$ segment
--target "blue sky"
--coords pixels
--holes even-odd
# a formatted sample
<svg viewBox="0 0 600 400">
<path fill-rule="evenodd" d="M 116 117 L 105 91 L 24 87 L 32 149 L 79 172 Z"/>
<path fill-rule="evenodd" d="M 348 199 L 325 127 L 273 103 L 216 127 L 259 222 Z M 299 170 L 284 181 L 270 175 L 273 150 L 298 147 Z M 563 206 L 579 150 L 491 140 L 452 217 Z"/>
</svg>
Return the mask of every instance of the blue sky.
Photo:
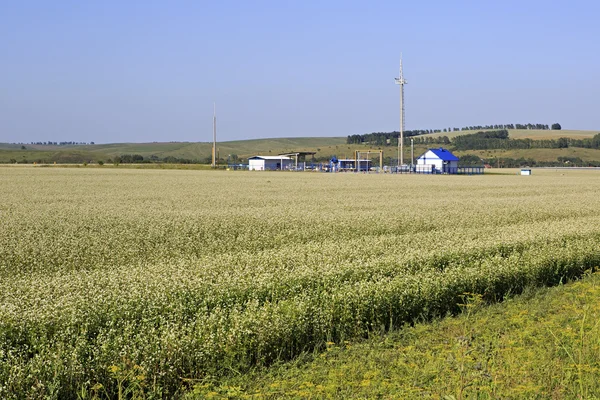
<svg viewBox="0 0 600 400">
<path fill-rule="evenodd" d="M 213 1 L 4 1 L 0 1 L 0 142 L 60 141 L 131 142 L 166 141 L 211 141 L 213 101 L 217 103 L 219 140 L 271 137 L 336 136 L 398 129 L 398 89 L 393 80 L 397 75 L 400 51 L 403 55 L 406 80 L 406 129 L 427 129 L 492 123 L 561 123 L 563 128 L 599 130 L 600 56 L 598 49 L 600 4 L 592 1 L 385 1 Z"/>
</svg>

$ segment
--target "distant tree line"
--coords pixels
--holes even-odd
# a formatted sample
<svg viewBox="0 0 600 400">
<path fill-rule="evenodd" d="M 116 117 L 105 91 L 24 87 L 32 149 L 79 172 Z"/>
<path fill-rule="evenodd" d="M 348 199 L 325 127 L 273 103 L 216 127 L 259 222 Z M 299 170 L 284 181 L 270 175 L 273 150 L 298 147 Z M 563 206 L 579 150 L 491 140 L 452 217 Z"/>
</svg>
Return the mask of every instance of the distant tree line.
<svg viewBox="0 0 600 400">
<path fill-rule="evenodd" d="M 406 139 L 405 139 L 404 143 L 405 145 L 409 145 L 411 139 L 414 141 L 414 144 L 421 144 L 432 145 L 434 144 L 447 145 L 451 144 L 451 139 L 447 136 L 437 136 L 435 137 L 427 136 L 425 137 L 418 137 Z"/>
<path fill-rule="evenodd" d="M 397 146 L 400 133 L 399 131 L 394 131 L 390 132 L 376 132 L 365 134 L 348 135 L 346 142 L 348 144 L 360 144 L 367 143 L 372 145 L 383 146 L 392 145 Z M 438 133 L 442 130 L 410 130 L 402 132 L 405 138 L 433 133 Z"/>
<path fill-rule="evenodd" d="M 444 145 L 456 150 L 520 149 L 547 148 L 565 148 L 572 147 L 581 148 L 600 149 L 600 139 L 597 135 L 592 138 L 578 139 L 564 137 L 556 139 L 509 139 L 507 130 L 498 130 L 496 131 L 483 131 L 472 134 L 460 135 L 451 139 L 447 136 L 428 136 L 408 137 L 404 139 L 404 145 L 410 145 L 411 138 L 416 145 Z M 375 142 L 359 142 L 357 138 L 355 144 L 367 143 L 379 146 L 383 146 L 390 145 L 397 146 L 398 138 L 380 139 L 384 136 L 380 136 Z"/>
<path fill-rule="evenodd" d="M 508 129 L 531 130 L 547 130 L 551 129 L 556 130 L 561 130 L 560 124 L 556 123 L 551 126 L 547 124 L 543 124 L 537 123 L 535 124 L 529 123 L 525 124 L 500 124 L 488 125 L 478 126 L 480 125 L 472 126 L 466 126 L 460 129 L 461 131 L 474 130 L 499 130 Z M 455 129 L 456 132 L 459 129 Z"/>
<path fill-rule="evenodd" d="M 557 123 L 551 125 L 538 123 L 536 124 L 528 123 L 526 124 L 503 124 L 466 126 L 461 128 L 453 127 L 455 128 L 432 129 L 410 130 L 403 132 L 403 137 L 408 138 L 429 134 L 436 133 L 479 130 L 482 131 L 517 129 L 526 130 L 561 130 L 561 125 Z M 381 146 L 398 146 L 399 131 L 393 131 L 391 132 L 376 132 L 361 134 L 347 135 L 346 144 L 367 144 Z"/>
<path fill-rule="evenodd" d="M 62 152 L 55 154 L 49 154 L 45 157 L 39 157 L 29 160 L 25 158 L 20 159 L 10 158 L 8 163 L 15 164 L 28 164 L 35 163 L 40 164 L 65 163 L 95 163 L 102 165 L 106 163 L 113 164 L 143 164 L 155 163 L 178 164 L 206 164 L 212 162 L 210 157 L 201 160 L 195 159 L 178 158 L 171 156 L 160 158 L 156 155 L 152 155 L 148 157 L 144 157 L 138 154 L 125 154 L 106 159 L 93 160 L 91 154 L 67 153 Z M 226 163 L 227 160 L 219 159 L 220 164 Z"/>
<path fill-rule="evenodd" d="M 65 141 L 57 142 L 49 141 L 45 141 L 43 142 L 40 141 L 36 142 L 31 142 L 28 144 L 33 145 L 52 145 L 56 146 L 75 145 L 93 145 L 96 143 L 94 142 L 85 142 Z M 22 143 L 11 143 L 14 144 L 24 144 Z"/>
<path fill-rule="evenodd" d="M 209 158 L 203 160 L 193 159 L 180 158 L 172 156 L 161 158 L 155 155 L 152 155 L 146 158 L 141 155 L 137 154 L 122 154 L 108 159 L 106 163 L 111 163 L 118 164 L 122 163 L 126 164 L 145 163 L 147 164 L 152 163 L 184 164 L 193 164 L 210 163 L 212 160 Z"/>
<path fill-rule="evenodd" d="M 484 131 L 471 134 L 458 136 L 452 139 L 451 143 L 455 150 L 466 150 L 513 149 L 552 148 L 565 148 L 572 147 L 596 149 L 600 149 L 600 134 L 596 134 L 593 138 L 577 139 L 563 137 L 556 139 L 509 139 L 507 130 L 500 130 L 496 131 Z"/>
<path fill-rule="evenodd" d="M 492 167 L 509 168 L 536 167 L 600 167 L 600 161 L 585 161 L 578 157 L 558 157 L 556 161 L 537 161 L 531 158 L 520 158 L 516 159 L 512 158 L 493 158 L 483 159 L 484 162 Z"/>
</svg>

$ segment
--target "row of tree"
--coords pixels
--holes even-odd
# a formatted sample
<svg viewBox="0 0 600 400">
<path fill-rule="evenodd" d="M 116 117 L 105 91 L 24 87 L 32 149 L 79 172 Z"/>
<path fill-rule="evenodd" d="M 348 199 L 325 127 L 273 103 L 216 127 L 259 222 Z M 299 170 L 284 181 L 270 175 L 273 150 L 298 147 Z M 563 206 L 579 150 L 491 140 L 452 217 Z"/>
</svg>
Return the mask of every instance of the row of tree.
<svg viewBox="0 0 600 400">
<path fill-rule="evenodd" d="M 563 137 L 556 139 L 509 139 L 508 131 L 495 131 L 479 132 L 474 134 L 458 136 L 452 139 L 451 143 L 455 150 L 461 150 L 516 149 L 551 148 L 563 148 L 574 147 L 596 149 L 600 149 L 600 134 L 595 135 L 593 138 L 577 139 Z"/>
<path fill-rule="evenodd" d="M 510 139 L 508 130 L 504 129 L 497 130 L 482 131 L 471 134 L 457 136 L 451 139 L 447 136 L 423 136 L 415 133 L 421 131 L 409 131 L 410 133 L 405 139 L 404 145 L 409 145 L 412 139 L 416 145 L 440 145 L 451 146 L 456 150 L 521 149 L 546 148 L 563 148 L 574 147 L 581 148 L 600 149 L 600 134 L 595 135 L 593 138 L 577 139 L 564 137 L 556 139 Z M 356 144 L 365 143 L 365 138 L 367 143 L 379 146 L 385 146 L 390 145 L 397 146 L 398 142 L 397 132 L 382 133 L 375 133 L 364 135 L 352 135 L 349 139 L 349 143 Z"/>
<path fill-rule="evenodd" d="M 529 124 L 503 124 L 476 126 L 466 126 L 462 128 L 427 129 L 417 130 L 409 130 L 403 132 L 403 137 L 408 138 L 435 133 L 463 131 L 469 130 L 470 131 L 477 130 L 484 131 L 495 131 L 512 129 L 543 130 L 561 130 L 561 124 L 555 123 L 550 126 L 547 124 Z M 364 134 L 347 135 L 346 144 L 367 144 L 381 146 L 398 145 L 399 130 L 390 132 L 375 132 Z"/>
<path fill-rule="evenodd" d="M 479 126 L 466 126 L 460 129 L 461 131 L 474 130 L 497 130 L 508 129 L 531 130 L 550 130 L 548 129 L 557 130 L 561 130 L 561 126 L 558 122 L 551 125 L 536 123 L 537 124 L 528 123 L 526 124 L 499 124 Z M 458 130 L 457 128 L 454 128 L 454 132 Z"/>
<path fill-rule="evenodd" d="M 531 158 L 520 158 L 516 159 L 512 158 L 491 158 L 483 160 L 485 163 L 493 167 L 506 168 L 538 167 L 600 167 L 600 161 L 584 161 L 578 157 L 558 157 L 556 161 L 537 161 Z"/>
<path fill-rule="evenodd" d="M 31 142 L 28 144 L 33 145 L 52 145 L 56 146 L 75 145 L 93 145 L 96 143 L 94 142 L 84 142 L 66 141 L 56 142 L 50 141 L 46 141 L 42 142 L 41 141 L 37 142 Z M 24 144 L 22 143 L 14 143 L 17 144 Z"/>
<path fill-rule="evenodd" d="M 192 159 L 180 158 L 172 156 L 161 158 L 155 155 L 152 155 L 146 158 L 141 155 L 137 154 L 125 154 L 111 158 L 110 158 L 105 162 L 110 163 L 118 164 L 122 163 L 126 164 L 145 163 L 157 163 L 180 164 L 210 164 L 213 160 L 209 157 L 201 160 L 197 159 Z M 220 161 L 223 162 L 222 158 Z"/>
<path fill-rule="evenodd" d="M 346 142 L 348 144 L 359 144 L 368 143 L 372 145 L 382 146 L 393 145 L 397 145 L 400 132 L 398 131 L 393 131 L 391 132 L 374 132 L 366 134 L 357 134 L 348 136 Z M 433 133 L 441 132 L 441 130 L 409 130 L 403 132 L 403 136 L 406 138 Z"/>
</svg>

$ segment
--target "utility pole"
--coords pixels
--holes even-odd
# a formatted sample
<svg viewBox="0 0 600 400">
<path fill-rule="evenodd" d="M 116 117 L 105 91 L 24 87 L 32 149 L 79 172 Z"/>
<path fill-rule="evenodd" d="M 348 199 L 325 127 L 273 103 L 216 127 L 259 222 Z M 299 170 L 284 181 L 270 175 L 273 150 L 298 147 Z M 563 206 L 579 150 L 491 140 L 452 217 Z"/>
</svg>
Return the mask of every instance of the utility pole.
<svg viewBox="0 0 600 400">
<path fill-rule="evenodd" d="M 404 104 L 404 86 L 407 82 L 404 78 L 403 73 L 402 58 L 401 54 L 400 61 L 399 78 L 395 78 L 395 83 L 400 85 L 400 131 L 398 147 L 398 166 L 404 165 L 403 158 L 403 142 L 404 120 L 404 111 L 405 113 Z"/>
<path fill-rule="evenodd" d="M 216 168 L 216 103 L 214 103 L 213 125 L 213 138 L 212 157 L 212 168 Z"/>
<path fill-rule="evenodd" d="M 414 166 L 414 140 L 415 139 L 411 138 L 411 170 Z"/>
</svg>

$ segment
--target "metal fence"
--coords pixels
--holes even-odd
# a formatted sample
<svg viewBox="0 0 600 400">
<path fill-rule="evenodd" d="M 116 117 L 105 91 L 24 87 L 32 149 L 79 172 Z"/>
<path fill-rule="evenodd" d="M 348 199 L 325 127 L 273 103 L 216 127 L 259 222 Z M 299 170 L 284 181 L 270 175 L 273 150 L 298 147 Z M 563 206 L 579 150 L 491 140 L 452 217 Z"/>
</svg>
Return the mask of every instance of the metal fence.
<svg viewBox="0 0 600 400">
<path fill-rule="evenodd" d="M 479 167 L 460 167 L 452 169 L 456 171 L 448 172 L 448 173 L 452 174 L 467 175 L 477 175 L 484 174 L 484 171 L 485 167 L 481 166 L 477 166 Z"/>
<path fill-rule="evenodd" d="M 369 172 L 378 173 L 407 174 L 424 174 L 428 175 L 433 174 L 472 175 L 477 175 L 484 174 L 484 166 L 470 167 L 447 167 L 441 171 L 434 168 L 422 168 L 428 166 L 406 165 L 403 166 L 386 166 L 382 169 L 376 167 L 372 167 L 368 169 L 361 166 L 361 172 L 365 173 Z M 332 170 L 330 163 L 298 163 L 298 166 L 292 165 L 285 165 L 283 171 L 308 171 L 331 172 L 356 172 L 356 168 L 340 169 Z M 249 170 L 248 164 L 228 164 L 227 168 L 233 170 Z M 282 168 L 266 168 L 266 170 L 279 170 Z"/>
<path fill-rule="evenodd" d="M 426 167 L 428 166 L 420 166 L 414 165 L 412 166 L 407 165 L 403 166 L 386 167 L 391 173 L 408 174 L 423 174 L 427 175 L 438 174 L 463 175 L 477 175 L 484 174 L 484 166 L 470 167 L 446 167 L 442 170 L 438 170 L 432 166 Z"/>
</svg>

